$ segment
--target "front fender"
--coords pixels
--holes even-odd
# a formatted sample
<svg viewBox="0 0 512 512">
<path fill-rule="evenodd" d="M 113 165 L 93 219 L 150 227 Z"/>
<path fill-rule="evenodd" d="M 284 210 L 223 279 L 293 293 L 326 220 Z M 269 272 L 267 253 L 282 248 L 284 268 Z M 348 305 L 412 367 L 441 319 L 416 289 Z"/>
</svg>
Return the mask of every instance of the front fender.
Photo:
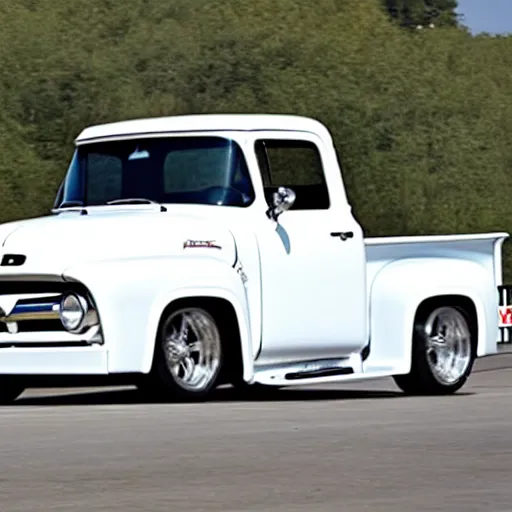
<svg viewBox="0 0 512 512">
<path fill-rule="evenodd" d="M 126 373 L 137 372 L 146 373 L 150 371 L 158 325 L 163 311 L 174 300 L 199 296 L 225 299 L 231 303 L 237 316 L 240 331 L 242 356 L 244 367 L 244 379 L 250 380 L 253 370 L 249 312 L 244 286 L 236 270 L 221 260 L 195 257 L 157 257 L 108 261 L 81 265 L 69 268 L 64 273 L 64 279 L 80 281 L 90 290 L 98 309 L 108 355 L 108 373 Z"/>
<path fill-rule="evenodd" d="M 412 336 L 415 315 L 420 304 L 431 297 L 458 295 L 469 298 L 473 303 L 477 312 L 478 334 L 477 356 L 495 353 L 498 330 L 496 315 L 498 301 L 493 276 L 483 266 L 471 261 L 460 259 L 426 258 L 417 258 L 394 261 L 388 264 L 377 274 L 370 288 L 370 356 L 365 365 L 383 364 L 397 369 L 397 373 L 409 373 L 411 362 Z"/>
</svg>

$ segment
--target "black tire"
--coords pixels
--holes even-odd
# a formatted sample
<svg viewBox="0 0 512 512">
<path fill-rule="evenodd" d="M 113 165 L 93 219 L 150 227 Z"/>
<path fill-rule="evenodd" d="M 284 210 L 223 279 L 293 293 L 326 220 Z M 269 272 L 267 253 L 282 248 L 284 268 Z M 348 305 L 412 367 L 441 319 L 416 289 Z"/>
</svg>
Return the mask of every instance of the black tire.
<svg viewBox="0 0 512 512">
<path fill-rule="evenodd" d="M 263 398 L 261 399 L 269 398 L 280 390 L 282 386 L 276 386 L 261 384 L 259 383 L 249 384 L 239 378 L 237 381 L 232 383 L 236 393 L 240 398 L 255 399 Z"/>
<path fill-rule="evenodd" d="M 454 306 L 437 306 L 425 307 L 417 313 L 412 343 L 411 371 L 405 375 L 397 375 L 393 377 L 396 384 L 403 392 L 409 395 L 448 395 L 456 392 L 463 387 L 471 373 L 476 355 L 476 330 L 474 326 L 474 320 L 464 309 Z M 442 371 L 435 369 L 437 360 L 438 361 L 447 354 L 455 358 L 459 356 L 460 366 L 451 378 L 442 377 Z M 437 336 L 429 336 L 427 332 L 434 332 L 431 330 L 459 333 L 452 338 L 450 334 L 446 337 L 441 333 Z M 454 340 L 453 345 L 445 340 L 449 338 Z M 443 352 L 443 357 L 436 351 Z M 439 348 L 434 349 L 433 345 Z"/>
<path fill-rule="evenodd" d="M 167 401 L 197 401 L 207 399 L 217 387 L 223 364 L 223 346 L 219 327 L 214 314 L 206 308 L 193 305 L 167 311 L 163 316 L 159 327 L 155 346 L 153 366 L 149 375 L 141 377 L 136 384 L 139 390 L 149 398 Z M 182 341 L 169 340 L 170 329 L 176 327 L 175 320 L 181 321 L 182 316 L 188 317 L 190 323 L 186 332 L 192 334 L 192 338 L 202 338 L 202 340 L 189 340 L 189 334 L 185 343 L 190 349 L 191 343 L 198 341 L 203 341 L 203 354 L 207 343 L 214 362 L 203 360 L 207 363 L 201 369 L 198 361 L 194 363 L 192 377 L 196 377 L 196 382 L 185 379 L 185 373 L 191 369 L 178 363 L 180 369 L 176 370 L 176 364 L 171 364 L 171 359 L 175 361 L 186 348 L 182 346 Z M 195 332 L 203 325 L 202 337 Z M 183 378 L 176 374 L 183 373 Z M 189 352 L 187 358 L 192 357 Z"/>
<path fill-rule="evenodd" d="M 25 390 L 25 388 L 22 383 L 17 381 L 17 379 L 7 376 L 2 376 L 0 379 L 0 405 L 8 405 L 14 402 Z"/>
</svg>

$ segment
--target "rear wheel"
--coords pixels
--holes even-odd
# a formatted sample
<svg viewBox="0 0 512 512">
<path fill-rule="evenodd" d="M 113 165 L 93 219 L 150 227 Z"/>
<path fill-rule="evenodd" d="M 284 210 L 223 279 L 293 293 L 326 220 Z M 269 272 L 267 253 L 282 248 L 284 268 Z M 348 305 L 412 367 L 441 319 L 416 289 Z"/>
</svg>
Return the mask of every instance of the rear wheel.
<svg viewBox="0 0 512 512">
<path fill-rule="evenodd" d="M 465 311 L 453 306 L 443 306 L 428 309 L 419 314 L 413 338 L 411 369 L 410 374 L 394 376 L 394 380 L 400 389 L 408 394 L 431 394 L 435 395 L 455 393 L 464 385 L 471 372 L 474 363 L 476 339 L 470 323 L 471 319 Z"/>
<path fill-rule="evenodd" d="M 154 365 L 151 374 L 137 385 L 142 392 L 161 398 L 186 401 L 206 398 L 215 388 L 219 377 L 223 359 L 221 336 L 217 323 L 213 315 L 205 309 L 200 307 L 187 307 L 171 311 L 164 317 L 159 330 L 155 350 Z"/>
</svg>

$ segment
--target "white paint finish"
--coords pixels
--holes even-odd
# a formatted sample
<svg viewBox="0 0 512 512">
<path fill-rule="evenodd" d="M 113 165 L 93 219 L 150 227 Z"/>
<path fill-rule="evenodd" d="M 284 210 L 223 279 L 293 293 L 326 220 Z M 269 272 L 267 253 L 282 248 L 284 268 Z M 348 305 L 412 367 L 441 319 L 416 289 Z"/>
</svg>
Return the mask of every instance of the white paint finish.
<svg viewBox="0 0 512 512">
<path fill-rule="evenodd" d="M 256 226 L 261 262 L 263 329 L 261 351 L 256 361 L 257 366 L 320 358 L 341 357 L 361 350 L 367 342 L 366 321 L 367 310 L 365 285 L 366 269 L 362 229 L 354 218 L 347 203 L 339 199 L 343 189 L 330 140 L 325 140 L 315 134 L 299 133 L 287 131 L 279 132 L 262 131 L 252 135 L 247 145 L 252 148 L 257 139 L 299 140 L 314 143 L 320 153 L 330 197 L 330 206 L 327 210 L 289 211 L 281 215 L 277 223 L 270 222 L 264 216 Z M 354 232 L 354 237 L 345 241 L 331 235 L 332 232 L 350 232 Z"/>
<path fill-rule="evenodd" d="M 104 375 L 108 373 L 107 351 L 101 347 L 92 346 L 81 348 L 73 347 L 13 348 L 0 348 L 0 373 L 11 374 L 56 375 Z"/>
<path fill-rule="evenodd" d="M 401 245 L 413 243 L 417 245 L 425 242 L 429 244 L 434 243 L 455 242 L 484 241 L 482 240 L 494 241 L 498 237 L 508 237 L 508 233 L 504 232 L 493 232 L 489 233 L 464 234 L 446 235 L 422 235 L 410 236 L 388 237 L 371 237 L 364 239 L 367 246 L 397 245 Z"/>
<path fill-rule="evenodd" d="M 394 367 L 394 373 L 407 373 L 410 367 L 412 329 L 417 308 L 425 299 L 442 295 L 460 295 L 470 298 L 476 306 L 479 332 L 478 356 L 496 353 L 496 342 L 498 334 L 496 317 L 497 295 L 487 272 L 484 268 L 471 261 L 436 258 L 418 258 L 390 262 L 376 277 L 372 285 L 370 298 L 371 316 L 371 347 L 370 356 L 364 365 L 365 371 L 383 366 Z M 467 275 L 472 276 L 469 283 Z"/>
<path fill-rule="evenodd" d="M 436 258 L 440 257 L 458 260 L 466 260 L 473 261 L 484 267 L 489 272 L 494 288 L 501 284 L 501 246 L 509 234 L 498 232 L 492 233 L 465 235 L 454 235 L 423 237 L 401 237 L 371 238 L 365 240 L 366 249 L 368 281 L 369 290 L 377 273 L 392 261 L 408 258 Z M 437 275 L 430 275 L 431 279 L 438 281 Z M 471 276 L 467 276 L 467 281 L 471 282 Z"/>
<path fill-rule="evenodd" d="M 4 242 L 3 252 L 27 254 L 27 260 L 23 268 L 23 274 L 48 273 L 58 275 L 68 266 L 83 262 L 165 256 L 182 256 L 186 257 L 190 254 L 220 259 L 232 265 L 236 257 L 235 243 L 231 234 L 222 224 L 201 216 L 187 214 L 187 209 L 175 206 L 172 213 L 166 212 L 155 212 L 153 208 L 99 208 L 89 215 L 82 215 L 76 212 L 67 212 L 54 216 L 31 220 L 18 227 Z M 222 249 L 184 248 L 184 242 L 189 239 L 214 241 Z M 20 267 L 3 267 L 1 271 L 2 275 L 15 275 L 20 273 Z"/>
<path fill-rule="evenodd" d="M 237 132 L 277 130 L 282 131 L 298 131 L 316 134 L 324 140 L 328 142 L 331 138 L 330 134 L 323 124 L 313 119 L 291 115 L 253 114 L 227 114 L 209 115 L 191 115 L 128 120 L 124 121 L 93 126 L 85 128 L 76 139 L 76 143 L 80 144 L 90 140 L 108 137 L 113 137 L 117 138 L 125 136 L 142 135 L 155 135 L 169 133 L 200 132 L 219 132 L 232 131 Z"/>
<path fill-rule="evenodd" d="M 242 270 L 246 280 L 244 286 L 245 300 L 247 304 L 247 308 L 250 313 L 247 320 L 250 325 L 251 353 L 252 355 L 251 361 L 255 359 L 260 349 L 262 326 L 262 284 L 260 268 L 260 255 L 257 237 L 253 230 L 248 230 L 246 225 L 231 225 L 231 232 L 236 240 L 237 260 L 236 268 Z"/>
<path fill-rule="evenodd" d="M 495 246 L 500 248 L 506 233 L 436 237 L 430 244 L 429 237 L 406 237 L 369 240 L 367 249 L 368 267 L 368 287 L 371 329 L 371 347 L 370 356 L 359 370 L 357 365 L 350 363 L 356 372 L 350 375 L 299 380 L 303 384 L 361 380 L 405 373 L 410 370 L 412 329 L 417 308 L 425 299 L 442 295 L 460 295 L 470 298 L 476 306 L 479 332 L 478 356 L 489 355 L 497 352 L 496 342 L 498 334 L 498 324 L 494 321 L 497 305 L 497 296 L 494 275 Z M 256 381 L 265 384 L 284 385 L 296 385 L 297 381 L 285 381 L 284 376 L 290 369 L 277 366 L 256 368 Z"/>
<path fill-rule="evenodd" d="M 163 310 L 176 299 L 187 297 L 201 296 L 222 298 L 231 302 L 237 314 L 243 342 L 244 356 L 247 368 L 251 368 L 252 355 L 249 316 L 244 287 L 236 271 L 226 263 L 216 260 L 189 256 L 191 257 L 127 259 L 123 261 L 115 260 L 73 266 L 64 271 L 65 278 L 77 280 L 83 283 L 92 291 L 101 319 L 105 342 L 109 355 L 109 369 L 110 373 L 127 372 L 148 372 L 150 368 L 157 329 Z"/>
<path fill-rule="evenodd" d="M 263 329 L 262 349 L 256 363 L 263 364 L 332 357 L 342 357 L 355 351 L 361 350 L 366 343 L 366 303 L 364 247 L 361 230 L 351 218 L 328 210 L 313 212 L 294 211 L 283 215 L 277 228 L 265 222 L 257 233 L 261 258 Z M 354 231 L 354 238 L 343 242 L 338 238 L 330 236 L 331 231 Z"/>
<path fill-rule="evenodd" d="M 4 244 L 9 235 L 11 235 L 14 231 L 33 219 L 28 220 L 27 219 L 21 220 L 8 222 L 0 225 L 0 249 Z"/>
<path fill-rule="evenodd" d="M 48 344 L 60 343 L 65 344 L 80 342 L 90 342 L 93 337 L 97 334 L 98 330 L 97 326 L 96 326 L 88 330 L 83 334 L 72 334 L 64 331 L 24 332 L 19 332 L 15 334 L 5 333 L 0 333 L 0 344 L 4 343 L 25 344 L 33 343 Z"/>
<path fill-rule="evenodd" d="M 283 363 L 328 357 L 349 357 L 355 373 L 351 375 L 282 383 L 286 385 L 364 379 L 406 372 L 410 364 L 412 323 L 417 306 L 428 297 L 444 294 L 461 294 L 471 298 L 476 305 L 480 332 L 478 355 L 495 353 L 497 334 L 497 285 L 501 283 L 501 246 L 507 234 L 374 238 L 363 240 L 362 229 L 351 213 L 330 134 L 318 121 L 293 116 L 215 115 L 136 120 L 87 128 L 77 139 L 78 144 L 99 140 L 143 136 L 219 135 L 235 139 L 244 150 L 257 198 L 248 208 L 190 205 L 168 205 L 167 213 L 152 205 L 88 207 L 88 216 L 72 212 L 0 226 L 0 256 L 4 253 L 27 253 L 27 262 L 22 268 L 0 268 L 0 279 L 65 278 L 79 280 L 90 289 L 97 305 L 106 343 L 102 348 L 44 349 L 21 348 L 0 350 L 0 372 L 11 366 L 18 373 L 63 373 L 65 366 L 70 373 L 147 372 L 150 368 L 157 327 L 163 310 L 170 303 L 182 297 L 206 296 L 227 299 L 235 309 L 241 332 L 245 380 L 270 383 L 283 378 Z M 253 147 L 255 139 L 264 137 L 291 138 L 314 141 L 320 149 L 331 199 L 331 209 L 323 211 L 291 211 L 283 213 L 277 225 L 265 216 L 266 204 Z M 216 241 L 223 249 L 182 247 L 187 239 Z M 360 351 L 372 337 L 370 358 L 361 365 Z M 352 230 L 355 237 L 344 242 L 329 233 Z M 241 263 L 247 282 L 232 266 Z"/>
<path fill-rule="evenodd" d="M 370 299 L 371 339 L 372 348 L 371 355 L 365 366 L 379 365 L 383 361 L 408 371 L 410 360 L 410 344 L 403 343 L 409 339 L 416 310 L 419 304 L 427 298 L 442 295 L 461 295 L 471 298 L 477 308 L 479 333 L 478 356 L 496 353 L 498 334 L 497 312 L 498 302 L 497 285 L 502 282 L 496 271 L 496 263 L 501 261 L 501 246 L 508 235 L 504 232 L 483 234 L 427 237 L 399 237 L 366 240 L 368 268 L 368 291 Z"/>
</svg>

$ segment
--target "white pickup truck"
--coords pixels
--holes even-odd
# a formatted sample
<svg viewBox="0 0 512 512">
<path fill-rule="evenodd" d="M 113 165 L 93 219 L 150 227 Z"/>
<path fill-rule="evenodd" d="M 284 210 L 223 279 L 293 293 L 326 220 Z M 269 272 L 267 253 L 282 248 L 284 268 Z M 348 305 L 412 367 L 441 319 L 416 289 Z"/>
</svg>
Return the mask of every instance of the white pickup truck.
<svg viewBox="0 0 512 512">
<path fill-rule="evenodd" d="M 366 239 L 346 197 L 343 180 L 331 136 L 323 124 L 305 117 L 272 115 L 203 115 L 132 120 L 86 128 L 77 138 L 74 154 L 50 216 L 0 225 L 0 400 L 7 404 L 45 375 L 86 381 L 86 376 L 105 376 L 107 383 L 123 376 L 146 393 L 173 400 L 207 399 L 218 385 L 231 384 L 244 391 L 392 376 L 399 387 L 407 394 L 443 394 L 456 392 L 467 380 L 476 357 L 496 353 L 498 336 L 498 288 L 501 284 L 501 247 L 508 233 Z"/>
</svg>

